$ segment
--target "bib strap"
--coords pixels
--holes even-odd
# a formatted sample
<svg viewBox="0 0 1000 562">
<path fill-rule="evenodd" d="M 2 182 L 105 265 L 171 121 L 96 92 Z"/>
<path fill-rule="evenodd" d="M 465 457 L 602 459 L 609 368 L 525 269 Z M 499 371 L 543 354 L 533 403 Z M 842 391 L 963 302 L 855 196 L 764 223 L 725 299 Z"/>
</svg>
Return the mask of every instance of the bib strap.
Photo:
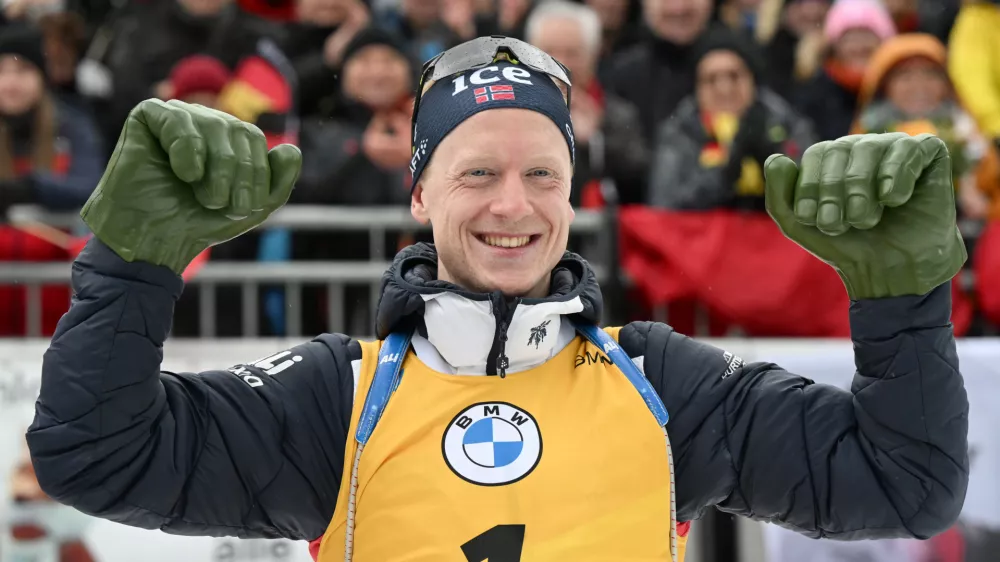
<svg viewBox="0 0 1000 562">
<path fill-rule="evenodd" d="M 411 343 L 412 332 L 394 332 L 385 339 L 381 347 L 373 381 L 366 398 L 359 422 L 356 437 L 359 444 L 366 445 L 391 396 L 398 386 L 402 376 L 402 365 Z M 650 382 L 611 336 L 597 326 L 574 322 L 575 329 L 594 345 L 601 349 L 637 390 L 660 427 L 665 427 L 669 419 L 668 411 Z"/>
<path fill-rule="evenodd" d="M 637 390 L 660 427 L 665 427 L 669 419 L 669 414 L 659 395 L 646 377 L 611 336 L 597 326 L 574 322 L 575 329 L 589 340 L 592 344 L 603 350 L 608 357 L 619 369 Z"/>
<path fill-rule="evenodd" d="M 411 342 L 412 332 L 407 331 L 392 333 L 384 340 L 379 353 L 377 365 L 372 383 L 368 392 L 358 425 L 356 436 L 358 443 L 365 445 L 369 439 L 386 406 L 389 399 L 398 386 L 402 375 L 402 365 Z"/>
</svg>

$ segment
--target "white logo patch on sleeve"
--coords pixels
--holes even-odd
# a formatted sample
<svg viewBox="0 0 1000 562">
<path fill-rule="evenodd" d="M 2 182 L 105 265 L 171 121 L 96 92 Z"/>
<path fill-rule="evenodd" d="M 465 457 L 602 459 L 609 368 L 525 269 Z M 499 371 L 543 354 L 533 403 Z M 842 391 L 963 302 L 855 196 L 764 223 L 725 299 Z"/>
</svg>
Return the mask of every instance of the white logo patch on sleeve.
<svg viewBox="0 0 1000 562">
<path fill-rule="evenodd" d="M 252 387 L 258 387 L 264 385 L 263 380 L 247 367 L 259 368 L 265 375 L 272 376 L 279 374 L 303 360 L 302 355 L 293 355 L 292 351 L 288 350 L 256 360 L 250 364 L 238 365 L 227 370 L 241 378 Z"/>
<path fill-rule="evenodd" d="M 745 363 L 743 359 L 727 351 L 724 354 L 724 359 L 728 365 L 726 370 L 723 374 L 722 379 L 725 379 L 731 376 L 744 366 Z"/>
</svg>

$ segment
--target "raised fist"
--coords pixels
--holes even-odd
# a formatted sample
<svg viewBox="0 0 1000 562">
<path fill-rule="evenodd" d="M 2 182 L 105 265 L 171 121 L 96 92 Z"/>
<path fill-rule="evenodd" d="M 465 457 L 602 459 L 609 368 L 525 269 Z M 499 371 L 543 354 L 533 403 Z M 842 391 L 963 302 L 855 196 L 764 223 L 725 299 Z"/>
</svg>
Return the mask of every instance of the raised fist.
<svg viewBox="0 0 1000 562">
<path fill-rule="evenodd" d="M 301 168 L 301 152 L 293 145 L 280 145 L 268 151 L 264 134 L 256 127 L 220 111 L 182 102 L 151 99 L 142 102 L 130 113 L 101 181 L 81 212 L 81 216 L 97 237 L 126 261 L 141 261 L 166 266 L 180 274 L 191 260 L 208 247 L 234 238 L 256 227 L 287 201 Z"/>
<path fill-rule="evenodd" d="M 877 298 L 907 295 L 922 295 L 955 277 L 968 257 L 956 220 L 956 206 L 950 155 L 943 141 L 927 133 L 914 137 L 901 133 L 850 136 L 813 145 L 804 153 L 800 168 L 787 157 L 772 155 L 765 164 L 767 210 L 786 236 L 836 269 L 843 280 L 852 299 Z"/>
</svg>

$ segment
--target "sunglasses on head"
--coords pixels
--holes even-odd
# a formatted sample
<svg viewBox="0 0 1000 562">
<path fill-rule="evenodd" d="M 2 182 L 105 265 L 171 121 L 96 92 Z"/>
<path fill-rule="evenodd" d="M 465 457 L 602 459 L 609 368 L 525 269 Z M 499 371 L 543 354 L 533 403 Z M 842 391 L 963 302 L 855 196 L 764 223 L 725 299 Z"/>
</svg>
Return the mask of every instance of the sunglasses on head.
<svg viewBox="0 0 1000 562">
<path fill-rule="evenodd" d="M 508 61 L 547 75 L 561 83 L 567 105 L 571 102 L 571 82 L 569 69 L 550 55 L 528 43 L 514 38 L 496 35 L 471 40 L 443 52 L 428 61 L 423 65 L 414 103 L 411 130 L 411 148 L 415 151 L 417 117 L 422 96 L 427 85 L 475 69 L 484 69 L 500 61 Z"/>
</svg>

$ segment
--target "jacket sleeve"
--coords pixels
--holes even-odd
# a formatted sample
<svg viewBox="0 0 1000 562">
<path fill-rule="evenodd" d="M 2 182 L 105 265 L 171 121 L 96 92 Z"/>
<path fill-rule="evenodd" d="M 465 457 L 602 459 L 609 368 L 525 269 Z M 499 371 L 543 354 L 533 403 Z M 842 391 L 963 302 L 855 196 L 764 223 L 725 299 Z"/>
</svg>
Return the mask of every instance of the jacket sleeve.
<svg viewBox="0 0 1000 562">
<path fill-rule="evenodd" d="M 164 267 L 126 262 L 94 238 L 72 266 L 74 303 L 60 322 L 44 358 L 40 395 L 27 437 L 37 477 L 44 491 L 56 500 L 89 514 L 133 526 L 183 535 L 228 536 L 312 540 L 322 535 L 332 516 L 340 484 L 354 388 L 352 361 L 361 359 L 360 344 L 344 336 L 327 335 L 289 349 L 282 357 L 270 356 L 225 370 L 190 373 L 161 372 L 162 347 L 170 327 L 174 302 L 183 288 L 180 278 Z"/>
<path fill-rule="evenodd" d="M 1000 137 L 1000 88 L 997 84 L 1000 76 L 995 75 L 1000 66 L 993 58 L 999 56 L 997 50 L 1000 45 L 994 30 L 1000 19 L 997 15 L 998 7 L 992 4 L 985 3 L 981 5 L 970 4 L 962 8 L 956 21 L 949 40 L 949 74 L 963 103 L 976 119 L 983 133 L 992 138 Z"/>
<path fill-rule="evenodd" d="M 767 363 L 744 364 L 740 358 L 676 333 L 665 324 L 635 323 L 623 327 L 619 337 L 623 350 L 639 360 L 672 415 L 667 427 L 674 449 L 678 519 L 684 521 L 700 517 L 706 507 L 717 506 L 720 510 L 779 525 L 812 537 L 851 540 L 903 537 L 926 539 L 949 528 L 958 519 L 966 493 L 969 470 L 967 449 L 968 405 L 950 322 L 950 287 L 947 283 L 927 295 L 852 302 L 850 317 L 857 370 L 850 391 L 817 383 Z"/>
</svg>

